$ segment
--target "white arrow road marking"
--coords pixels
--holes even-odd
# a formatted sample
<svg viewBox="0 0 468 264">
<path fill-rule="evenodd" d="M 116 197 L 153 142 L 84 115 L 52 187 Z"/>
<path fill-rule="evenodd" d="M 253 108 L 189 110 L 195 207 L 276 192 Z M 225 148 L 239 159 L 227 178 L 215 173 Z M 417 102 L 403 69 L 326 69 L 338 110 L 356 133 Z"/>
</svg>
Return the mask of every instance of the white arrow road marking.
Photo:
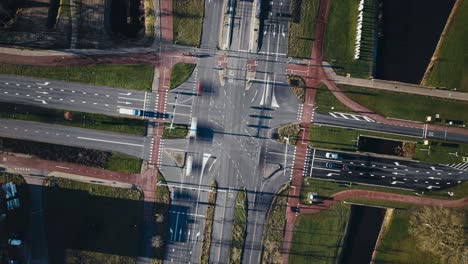
<svg viewBox="0 0 468 264">
<path fill-rule="evenodd" d="M 120 104 L 124 104 L 128 105 L 132 103 L 125 101 L 127 102 L 121 102 L 119 101 L 116 103 Z"/>
<path fill-rule="evenodd" d="M 119 95 L 123 95 L 128 96 L 132 94 L 133 93 L 129 92 L 127 93 L 119 93 Z"/>
<path fill-rule="evenodd" d="M 46 85 L 50 84 L 50 82 L 47 82 L 43 83 L 35 83 L 38 85 L 42 85 L 46 86 Z"/>
<path fill-rule="evenodd" d="M 42 104 L 46 104 L 48 103 L 44 100 L 34 99 L 36 101 L 42 102 Z"/>
<path fill-rule="evenodd" d="M 50 93 L 47 92 L 42 92 L 36 91 L 36 93 L 44 94 L 45 95 Z"/>
</svg>

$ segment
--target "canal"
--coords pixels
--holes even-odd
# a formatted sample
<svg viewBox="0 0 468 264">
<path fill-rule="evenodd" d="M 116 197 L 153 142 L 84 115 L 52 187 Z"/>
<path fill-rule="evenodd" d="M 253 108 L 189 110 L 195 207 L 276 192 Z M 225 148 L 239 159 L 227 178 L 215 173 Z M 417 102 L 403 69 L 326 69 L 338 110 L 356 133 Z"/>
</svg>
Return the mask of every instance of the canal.
<svg viewBox="0 0 468 264">
<path fill-rule="evenodd" d="M 340 263 L 370 263 L 376 242 L 379 234 L 386 210 L 381 208 L 356 205 L 351 206 L 350 220 L 348 224 L 348 228 L 346 233 L 343 250 L 340 259 Z"/>
</svg>

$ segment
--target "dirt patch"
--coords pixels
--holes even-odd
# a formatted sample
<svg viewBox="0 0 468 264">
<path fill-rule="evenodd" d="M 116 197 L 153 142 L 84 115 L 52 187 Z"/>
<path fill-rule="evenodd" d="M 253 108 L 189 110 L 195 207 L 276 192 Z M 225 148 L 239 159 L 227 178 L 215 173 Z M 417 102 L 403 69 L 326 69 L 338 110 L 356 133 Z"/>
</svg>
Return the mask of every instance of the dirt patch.
<svg viewBox="0 0 468 264">
<path fill-rule="evenodd" d="M 60 4 L 60 0 L 44 0 L 30 1 L 28 0 L 19 5 L 15 15 L 4 27 L 0 29 L 0 44 L 7 45 L 24 46 L 42 48 L 69 48 L 69 39 L 71 31 L 71 22 L 69 14 L 66 10 L 70 8 L 68 3 Z M 63 3 L 69 1 L 62 0 Z"/>
<path fill-rule="evenodd" d="M 288 75 L 287 78 L 292 91 L 296 96 L 300 102 L 304 103 L 305 99 L 305 88 L 306 84 L 304 79 L 302 77 L 294 75 Z"/>
<path fill-rule="evenodd" d="M 398 156 L 408 158 L 412 158 L 415 153 L 416 142 L 401 141 L 389 139 L 381 138 L 366 136 L 359 136 L 358 143 L 358 151 L 369 152 L 380 154 Z"/>
</svg>

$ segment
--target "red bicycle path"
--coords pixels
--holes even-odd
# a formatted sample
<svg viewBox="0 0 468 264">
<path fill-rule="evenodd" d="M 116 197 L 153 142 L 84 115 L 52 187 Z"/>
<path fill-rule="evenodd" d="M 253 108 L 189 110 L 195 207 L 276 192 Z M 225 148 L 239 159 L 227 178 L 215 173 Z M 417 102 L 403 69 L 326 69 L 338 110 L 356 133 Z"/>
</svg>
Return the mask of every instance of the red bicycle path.
<svg viewBox="0 0 468 264">
<path fill-rule="evenodd" d="M 311 50 L 311 56 L 306 64 L 286 64 L 286 74 L 294 74 L 303 77 L 306 83 L 306 90 L 305 101 L 302 112 L 302 116 L 300 124 L 302 128 L 298 136 L 297 142 L 302 142 L 303 138 L 308 138 L 310 126 L 312 121 L 316 88 L 320 83 L 324 83 L 339 101 L 354 111 L 360 113 L 381 123 L 401 126 L 412 127 L 423 129 L 424 124 L 416 122 L 389 119 L 385 118 L 362 106 L 352 100 L 345 95 L 328 76 L 322 65 L 322 61 L 323 57 L 322 52 L 323 42 L 330 1 L 328 0 L 320 0 L 314 40 Z M 333 202 L 340 201 L 349 198 L 365 198 L 426 205 L 434 205 L 452 207 L 457 207 L 467 205 L 468 199 L 464 198 L 459 200 L 441 200 L 429 198 L 367 191 L 361 190 L 354 190 L 339 192 L 332 196 L 333 200 L 325 201 L 321 206 L 311 206 L 301 205 L 299 197 L 302 184 L 304 166 L 304 162 L 307 150 L 307 143 L 298 143 L 293 168 L 286 210 L 286 220 L 282 250 L 283 263 L 288 263 L 289 254 L 293 233 L 295 220 L 299 213 L 295 213 L 292 209 L 299 208 L 300 213 L 317 213 L 331 205 Z M 428 125 L 428 130 L 445 131 L 468 135 L 468 130 L 460 128 L 438 126 L 434 125 Z"/>
</svg>

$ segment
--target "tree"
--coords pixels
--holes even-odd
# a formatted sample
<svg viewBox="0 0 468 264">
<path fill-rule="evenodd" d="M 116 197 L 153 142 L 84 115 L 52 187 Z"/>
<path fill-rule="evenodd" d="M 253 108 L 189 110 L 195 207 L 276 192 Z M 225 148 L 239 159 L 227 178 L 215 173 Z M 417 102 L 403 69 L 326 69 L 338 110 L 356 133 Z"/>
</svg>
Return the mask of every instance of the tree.
<svg viewBox="0 0 468 264">
<path fill-rule="evenodd" d="M 159 248 L 163 245 L 163 241 L 161 237 L 162 236 L 157 235 L 153 237 L 152 237 L 151 241 L 151 245 L 155 248 Z"/>
<path fill-rule="evenodd" d="M 468 257 L 468 247 L 465 246 L 466 239 L 464 230 L 465 216 L 465 212 L 453 209 L 438 207 L 421 207 L 410 215 L 409 232 L 415 239 L 419 248 L 424 251 L 432 253 L 440 258 L 443 263 L 461 263 L 462 259 Z"/>
</svg>

